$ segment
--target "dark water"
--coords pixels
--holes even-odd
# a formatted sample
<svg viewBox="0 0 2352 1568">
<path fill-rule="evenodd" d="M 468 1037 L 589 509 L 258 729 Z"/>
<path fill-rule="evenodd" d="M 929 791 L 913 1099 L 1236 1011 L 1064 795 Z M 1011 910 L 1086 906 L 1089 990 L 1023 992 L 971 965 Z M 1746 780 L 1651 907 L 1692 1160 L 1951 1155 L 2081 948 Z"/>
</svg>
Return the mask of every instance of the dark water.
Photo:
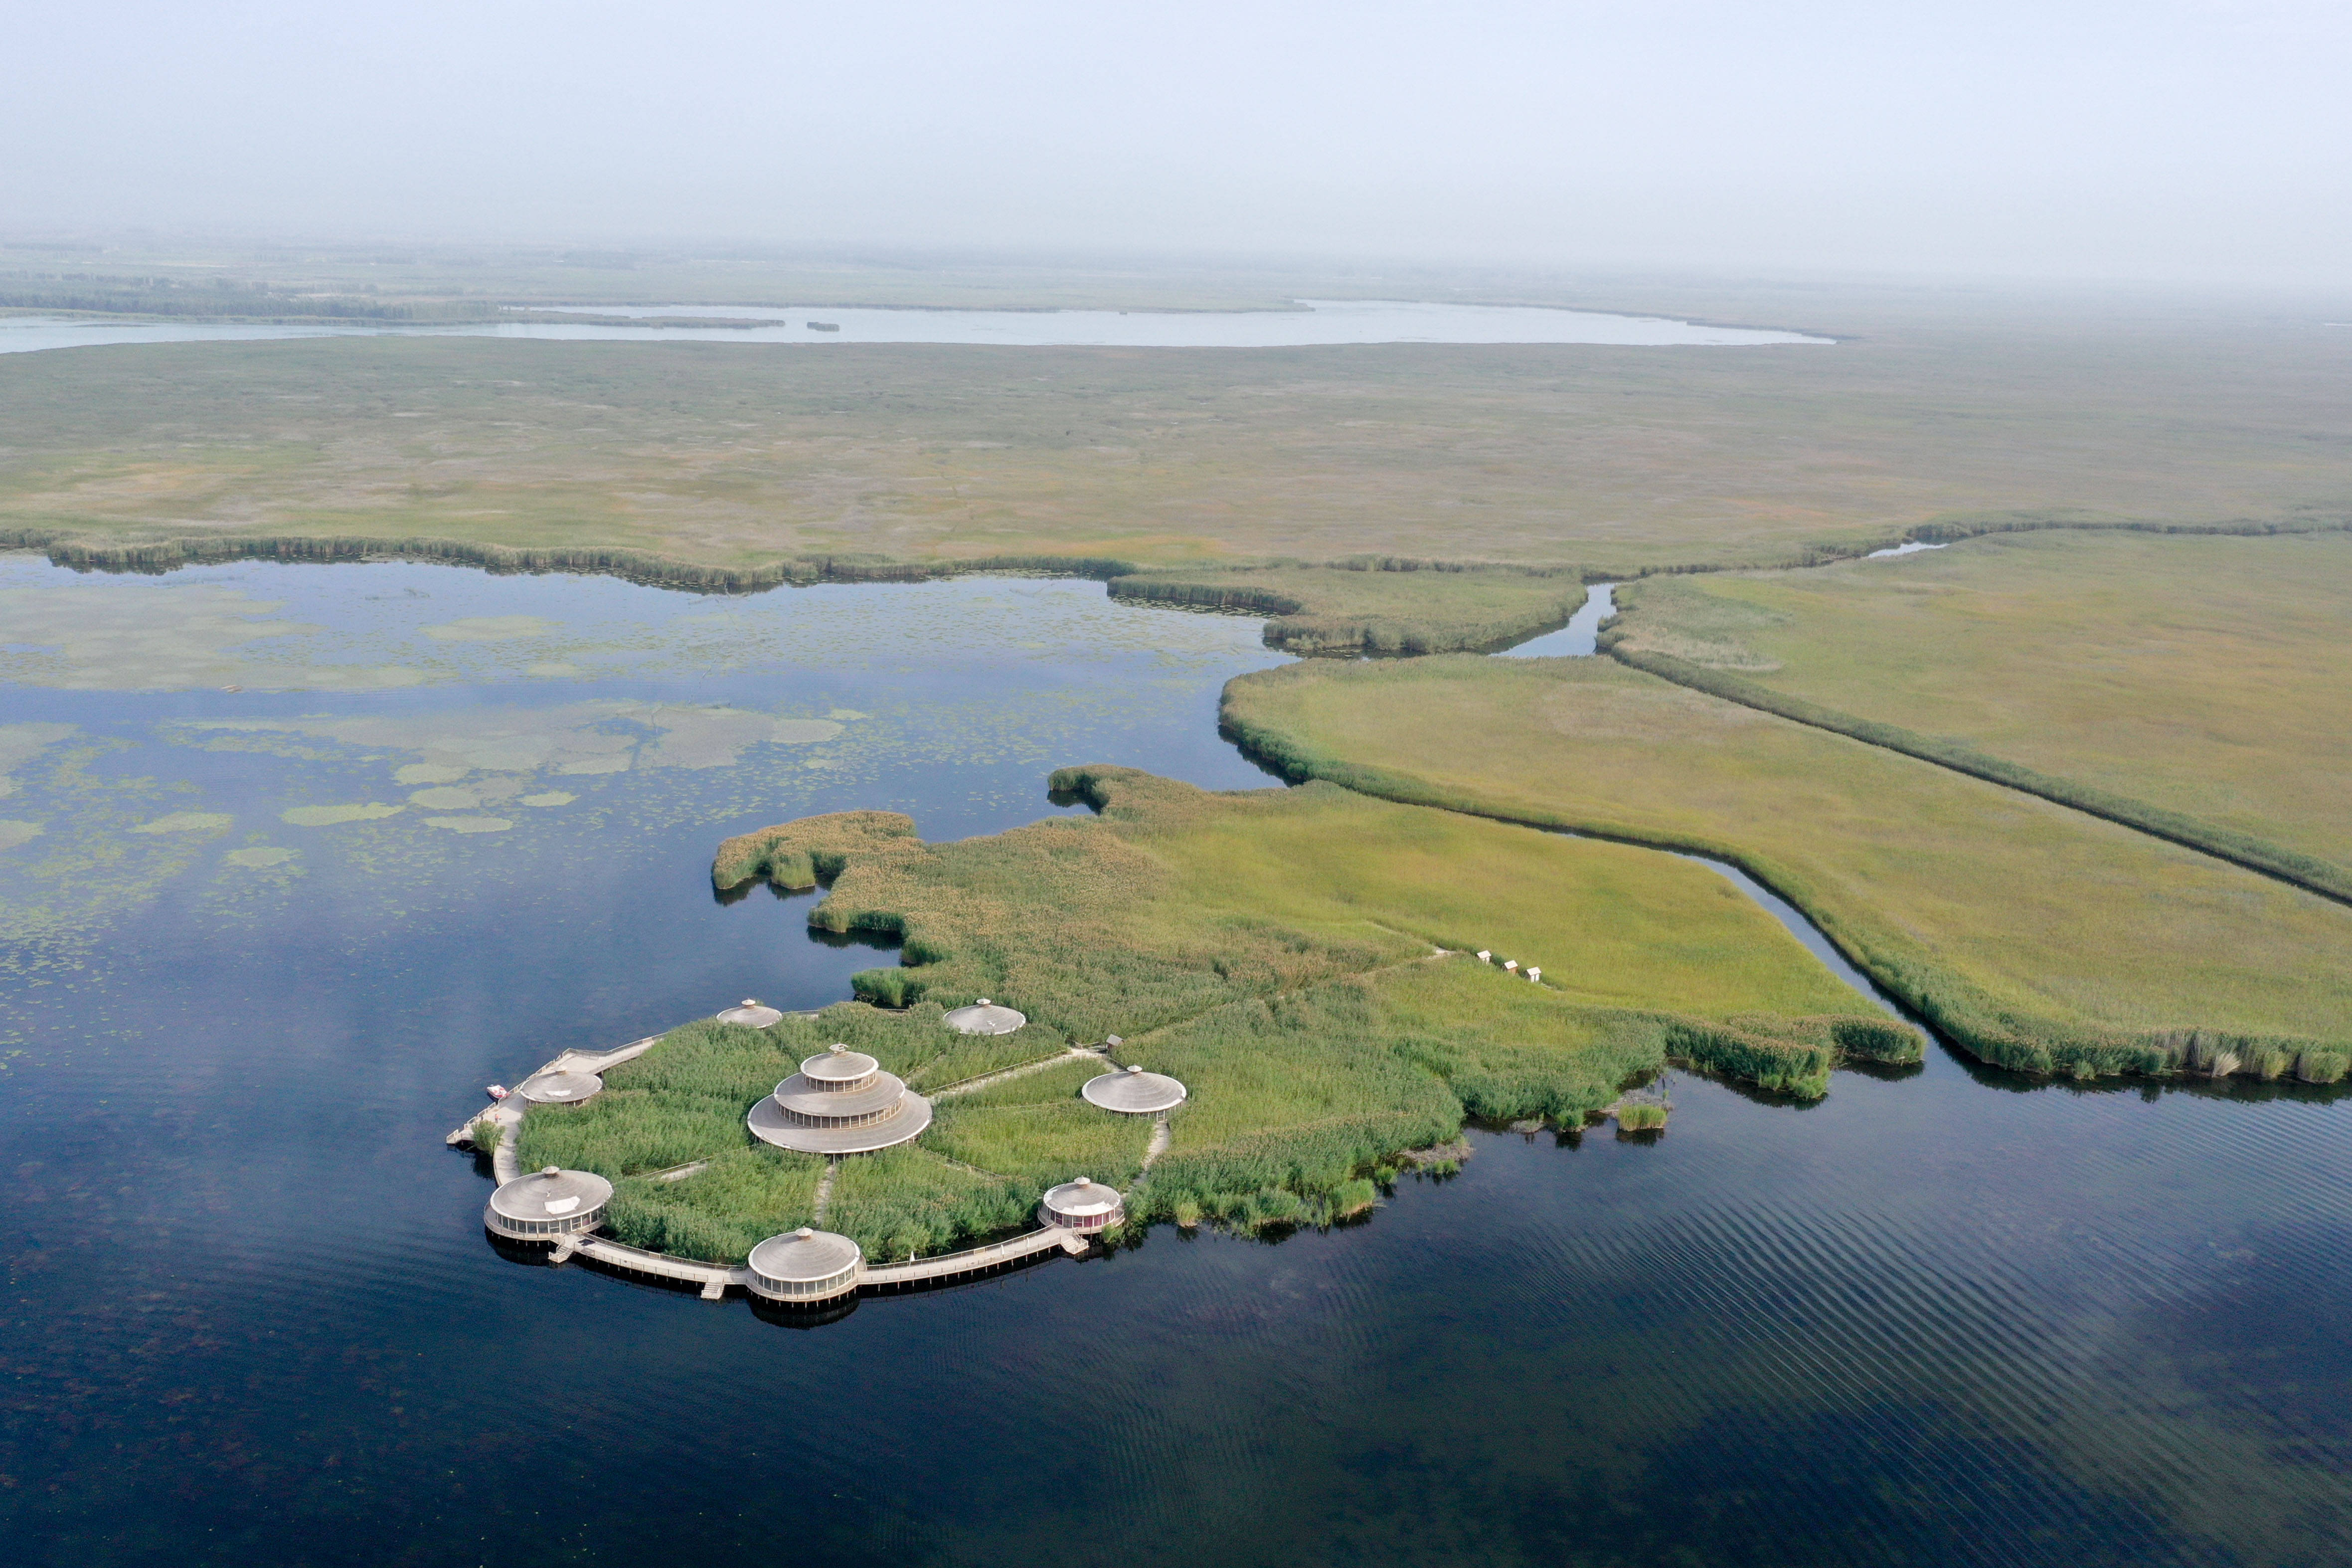
<svg viewBox="0 0 2352 1568">
<path fill-rule="evenodd" d="M 814 809 L 897 805 L 942 837 L 1041 816 L 1051 761 L 1128 761 L 1227 788 L 1263 781 L 1213 738 L 1216 685 L 1266 660 L 1251 624 L 1101 605 L 1092 584 L 941 585 L 722 605 L 816 632 L 726 623 L 737 666 L 667 621 L 694 605 L 624 586 L 406 569 L 235 569 L 209 580 L 318 622 L 383 613 L 383 584 L 433 599 L 420 618 L 639 619 L 604 675 L 519 682 L 477 644 L 436 663 L 393 619 L 341 653 L 431 678 L 392 691 L 283 690 L 257 657 L 239 692 L 8 686 L 0 721 L 77 726 L 16 773 L 0 816 L 44 828 L 0 858 L 11 945 L 1 1070 L 0 1537 L 11 1563 L 478 1563 L 770 1559 L 829 1563 L 2342 1563 L 2352 1538 L 2348 1113 L 2343 1102 L 2252 1088 L 2082 1090 L 1979 1074 L 1937 1051 L 1913 1075 L 1840 1074 L 1827 1101 L 1799 1109 L 1681 1077 L 1663 1140 L 1482 1134 L 1461 1177 L 1406 1184 L 1364 1225 L 1269 1245 L 1154 1230 L 1138 1249 L 929 1296 L 878 1299 L 814 1331 L 592 1273 L 507 1263 L 478 1231 L 483 1178 L 439 1142 L 478 1095 L 566 1045 L 614 1043 L 746 995 L 815 1005 L 877 955 L 807 942 L 797 900 L 712 899 L 706 868 L 717 836 Z M 278 818 L 288 801 L 384 801 L 434 731 L 322 731 L 353 716 L 435 721 L 656 698 L 793 718 L 854 710 L 834 741 L 745 744 L 731 762 L 661 767 L 660 712 L 557 729 L 635 738 L 626 771 L 531 775 L 579 797 L 560 808 L 490 804 L 506 830 L 432 829 L 416 814 L 298 831 Z M 195 668 L 203 630 L 126 661 L 112 633 L 41 675 Z M 229 732 L 276 750 L 208 750 L 170 721 L 256 713 L 310 730 Z M 0 616 L 30 626 L 62 574 L 0 578 Z M 172 811 L 233 816 L 232 826 L 131 834 Z M 221 858 L 257 837 L 292 858 L 245 868 Z M 141 601 L 132 626 L 186 622 Z M 61 631 L 112 610 L 77 599 Z"/>
</svg>

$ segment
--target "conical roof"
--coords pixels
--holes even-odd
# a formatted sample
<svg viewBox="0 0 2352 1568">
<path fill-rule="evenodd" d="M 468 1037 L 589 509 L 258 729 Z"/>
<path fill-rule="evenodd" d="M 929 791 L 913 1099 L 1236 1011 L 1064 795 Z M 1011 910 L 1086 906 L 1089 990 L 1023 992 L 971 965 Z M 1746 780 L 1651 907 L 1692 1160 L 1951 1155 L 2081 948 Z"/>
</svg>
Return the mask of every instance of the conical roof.
<svg viewBox="0 0 2352 1568">
<path fill-rule="evenodd" d="M 1052 1187 L 1044 1194 L 1044 1203 L 1051 1213 L 1076 1217 L 1092 1216 L 1118 1210 L 1123 1203 L 1117 1188 L 1082 1177 Z"/>
<path fill-rule="evenodd" d="M 856 1265 L 863 1256 L 858 1246 L 847 1237 L 804 1227 L 764 1239 L 751 1249 L 747 1262 L 753 1272 L 776 1280 L 796 1283 L 812 1283 L 830 1279 Z"/>
<path fill-rule="evenodd" d="M 762 1005 L 753 998 L 746 998 L 737 1006 L 723 1010 L 715 1016 L 719 1021 L 756 1028 L 766 1028 L 779 1021 L 782 1016 L 779 1010 Z"/>
<path fill-rule="evenodd" d="M 854 1082 L 873 1076 L 877 1072 L 879 1064 L 873 1057 L 848 1049 L 845 1045 L 835 1044 L 827 1050 L 806 1058 L 800 1064 L 801 1074 L 811 1081 L 821 1085 Z"/>
<path fill-rule="evenodd" d="M 499 1185 L 489 1201 L 492 1211 L 505 1219 L 521 1222 L 557 1220 L 591 1212 L 610 1201 L 613 1192 L 612 1183 L 592 1173 L 564 1170 L 550 1166 Z"/>
<path fill-rule="evenodd" d="M 1012 1008 L 992 1003 L 983 996 L 974 1004 L 946 1012 L 943 1020 L 947 1026 L 965 1034 L 979 1035 L 1001 1035 L 1012 1033 L 1025 1026 L 1028 1020 L 1024 1015 Z"/>
<path fill-rule="evenodd" d="M 1150 1114 L 1170 1110 L 1184 1101 L 1188 1094 L 1183 1085 L 1172 1077 L 1149 1072 L 1138 1066 L 1094 1077 L 1082 1086 L 1081 1094 L 1090 1103 L 1103 1109 L 1125 1114 Z"/>
<path fill-rule="evenodd" d="M 538 1074 L 523 1081 L 516 1089 L 528 1102 L 550 1104 L 571 1104 L 582 1102 L 594 1096 L 604 1087 L 601 1078 L 592 1074 L 564 1071 Z"/>
</svg>

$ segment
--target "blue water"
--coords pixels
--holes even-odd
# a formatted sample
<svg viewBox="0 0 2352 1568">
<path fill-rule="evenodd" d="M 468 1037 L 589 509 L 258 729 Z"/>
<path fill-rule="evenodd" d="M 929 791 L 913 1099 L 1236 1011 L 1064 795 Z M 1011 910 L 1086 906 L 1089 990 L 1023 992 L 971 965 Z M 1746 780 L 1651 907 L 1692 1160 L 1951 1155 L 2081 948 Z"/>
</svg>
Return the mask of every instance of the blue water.
<svg viewBox="0 0 2352 1568">
<path fill-rule="evenodd" d="M 1600 625 L 1615 613 L 1612 595 L 1614 584 L 1591 584 L 1586 598 L 1563 626 L 1498 651 L 1503 657 L 1519 658 L 1590 657 L 1595 653 Z"/>
<path fill-rule="evenodd" d="M 0 617 L 28 621 L 49 588 L 211 589 L 285 608 L 238 614 L 312 652 L 204 648 L 202 599 L 74 600 L 0 698 L 0 723 L 73 726 L 14 769 L 0 816 L 42 831 L 0 857 L 0 1172 L 1 1542 L 26 1564 L 639 1563 L 701 1558 L 860 1563 L 2339 1564 L 2352 1538 L 2351 1123 L 2341 1098 L 2250 1085 L 2060 1087 L 1985 1071 L 1935 1047 L 1916 1073 L 1840 1073 L 1826 1101 L 1801 1107 L 1684 1075 L 1663 1140 L 1478 1132 L 1461 1176 L 1405 1183 L 1366 1223 L 1269 1245 L 1156 1229 L 1135 1249 L 926 1296 L 874 1299 L 814 1331 L 592 1272 L 509 1263 L 480 1234 L 483 1174 L 440 1141 L 479 1094 L 568 1045 L 613 1044 L 745 996 L 815 1006 L 883 954 L 810 942 L 801 900 L 712 898 L 707 865 L 719 836 L 817 809 L 896 805 L 940 838 L 1040 816 L 1052 762 L 1127 762 L 1225 788 L 1268 782 L 1213 737 L 1219 684 L 1272 661 L 1251 622 L 1108 605 L 1095 584 L 945 584 L 701 601 L 625 584 L 415 567 L 240 567 L 122 583 L 17 563 L 0 569 Z M 495 833 L 428 827 L 422 804 L 379 821 L 298 829 L 283 815 L 305 803 L 406 800 L 398 768 L 533 739 L 554 746 L 530 778 L 571 805 L 448 809 L 512 822 Z M 832 739 L 710 742 L 712 713 L 806 724 L 842 712 Z M 512 615 L 548 623 L 523 642 L 442 643 L 415 629 Z M 415 673 L 396 690 L 324 690 L 338 666 Z M 631 746 L 625 771 L 564 773 L 602 737 Z M 176 632 L 131 657 L 108 617 Z M 131 829 L 192 812 L 231 825 L 142 836 Z M 226 861 L 255 846 L 295 851 L 267 868 Z M 193 684 L 225 657 L 247 678 Z"/>
</svg>

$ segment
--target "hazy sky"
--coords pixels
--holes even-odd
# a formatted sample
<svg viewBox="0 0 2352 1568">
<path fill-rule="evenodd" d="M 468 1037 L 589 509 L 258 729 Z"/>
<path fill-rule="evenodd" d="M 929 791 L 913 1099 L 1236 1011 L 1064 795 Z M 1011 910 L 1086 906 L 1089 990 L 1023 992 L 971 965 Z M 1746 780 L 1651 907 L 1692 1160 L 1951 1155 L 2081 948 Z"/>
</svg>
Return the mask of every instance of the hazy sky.
<svg viewBox="0 0 2352 1568">
<path fill-rule="evenodd" d="M 309 237 L 415 235 L 517 239 L 737 238 L 793 243 L 1350 254 L 1508 262 L 1828 268 L 2346 283 L 2352 272 L 2352 3 L 2301 0 L 1874 4 L 1190 5 L 613 4 L 519 0 L 188 5 L 83 0 L 12 10 L 0 123 L 0 230 L 142 225 Z"/>
</svg>

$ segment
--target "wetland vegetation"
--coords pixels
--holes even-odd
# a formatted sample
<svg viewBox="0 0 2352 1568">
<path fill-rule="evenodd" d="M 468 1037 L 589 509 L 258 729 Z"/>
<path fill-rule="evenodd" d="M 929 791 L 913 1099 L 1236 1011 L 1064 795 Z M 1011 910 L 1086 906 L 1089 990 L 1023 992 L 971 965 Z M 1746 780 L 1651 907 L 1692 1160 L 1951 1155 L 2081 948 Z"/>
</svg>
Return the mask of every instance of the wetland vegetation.
<svg viewBox="0 0 2352 1568">
<path fill-rule="evenodd" d="M 2316 896 L 2068 808 L 1599 659 L 1502 660 L 1454 656 L 1390 664 L 1302 663 L 1237 679 L 1228 685 L 1223 719 L 1229 733 L 1293 777 L 1328 779 L 1376 795 L 1719 856 L 1741 866 L 1807 912 L 1865 973 L 1966 1049 L 2000 1066 L 2080 1076 L 2220 1070 L 2334 1081 L 2352 1060 L 2352 910 Z"/>
<path fill-rule="evenodd" d="M 1327 1221 L 1364 1206 L 1364 1187 L 1401 1152 L 1452 1140 L 1468 1117 L 1580 1125 L 1673 1057 L 1801 1098 L 1821 1096 L 1838 1060 L 1916 1061 L 1921 1041 L 1833 978 L 1773 921 L 1706 870 L 1644 851 L 1370 798 L 1332 786 L 1217 794 L 1129 769 L 1063 769 L 1051 782 L 1098 811 L 950 844 L 925 845 L 906 816 L 868 811 L 820 816 L 728 841 L 713 864 L 721 889 L 762 878 L 792 889 L 831 882 L 811 926 L 899 938 L 905 963 L 856 975 L 860 1000 L 760 1031 L 712 1022 L 691 1024 L 609 1075 L 606 1093 L 582 1109 L 533 1109 L 521 1133 L 523 1161 L 598 1170 L 618 1182 L 612 1224 L 625 1241 L 733 1261 L 762 1237 L 809 1221 L 819 1162 L 750 1145 L 743 1114 L 803 1057 L 838 1039 L 869 1053 L 923 1093 L 1119 1034 L 1112 1057 L 1179 1077 L 1192 1096 L 1171 1118 L 1169 1146 L 1128 1205 L 1132 1218 L 1213 1217 L 1242 1227 Z M 1045 1186 L 1082 1173 L 1126 1185 L 1142 1171 L 1150 1122 L 1098 1112 L 1076 1095 L 1101 1058 L 1070 1062 L 939 1100 L 935 1127 L 917 1144 L 843 1163 L 826 1220 L 879 1258 L 932 1251 L 1024 1223 Z M 941 1025 L 941 1011 L 984 994 L 1019 1005 L 1033 1021 L 1012 1037 L 961 1037 Z M 1499 968 L 1504 952 L 1544 971 L 1539 984 Z M 709 1170 L 667 1182 L 656 1173 L 708 1158 Z"/>
</svg>

